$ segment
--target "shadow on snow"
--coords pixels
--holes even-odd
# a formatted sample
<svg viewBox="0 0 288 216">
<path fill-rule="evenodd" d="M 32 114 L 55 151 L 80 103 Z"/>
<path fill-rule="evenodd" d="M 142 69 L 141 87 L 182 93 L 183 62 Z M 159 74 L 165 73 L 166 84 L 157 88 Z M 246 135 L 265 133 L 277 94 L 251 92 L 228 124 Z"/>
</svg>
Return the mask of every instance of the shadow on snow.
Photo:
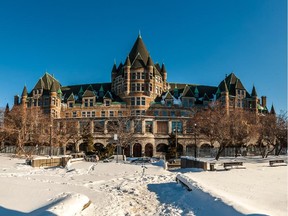
<svg viewBox="0 0 288 216">
<path fill-rule="evenodd" d="M 171 183 L 153 184 L 149 184 L 148 189 L 156 194 L 160 203 L 164 207 L 164 211 L 168 211 L 165 209 L 169 209 L 169 206 L 174 206 L 172 207 L 181 210 L 177 212 L 182 212 L 181 215 L 190 215 L 193 211 L 192 215 L 201 216 L 213 215 L 214 216 L 243 216 L 246 214 L 243 214 L 234 209 L 233 207 L 226 204 L 220 199 L 215 198 L 208 193 L 203 192 L 202 190 L 196 187 L 190 192 L 183 187 L 179 184 L 174 183 L 170 182 Z M 265 216 L 262 214 L 249 214 L 249 216 Z M 164 213 L 170 213 L 166 212 Z"/>
</svg>

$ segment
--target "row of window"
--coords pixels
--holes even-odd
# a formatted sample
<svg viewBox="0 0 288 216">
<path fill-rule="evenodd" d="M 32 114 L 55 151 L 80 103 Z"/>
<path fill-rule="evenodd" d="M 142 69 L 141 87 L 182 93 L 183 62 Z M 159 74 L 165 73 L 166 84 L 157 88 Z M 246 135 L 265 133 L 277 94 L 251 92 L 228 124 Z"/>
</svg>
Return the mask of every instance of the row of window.
<svg viewBox="0 0 288 216">
<path fill-rule="evenodd" d="M 117 116 L 123 116 L 123 112 L 121 110 L 115 111 L 105 111 L 103 109 L 100 113 L 100 117 L 112 117 L 116 116 L 117 113 Z M 87 118 L 92 117 L 96 117 L 96 112 L 94 111 L 82 111 L 81 113 L 81 117 Z M 72 113 L 72 117 L 74 118 L 79 117 L 78 113 L 80 112 L 74 111 Z M 66 118 L 69 118 L 70 117 L 70 113 L 68 111 L 66 114 Z"/>
<path fill-rule="evenodd" d="M 153 121 L 145 121 L 144 125 L 145 127 L 143 132 L 143 128 L 142 121 L 140 120 L 135 120 L 133 126 L 134 124 L 134 132 L 137 133 L 143 133 L 141 132 L 150 133 L 154 133 L 167 134 L 168 132 L 168 128 L 169 122 L 167 121 L 157 121 L 156 123 L 157 129 L 158 130 L 154 131 L 153 126 Z M 183 132 L 183 123 L 180 121 L 172 121 L 171 127 L 171 131 L 170 132 L 174 134 L 182 134 Z M 96 120 L 98 121 L 93 121 L 93 125 L 94 125 L 93 130 L 95 133 L 99 132 L 103 133 L 105 130 L 105 121 L 103 120 Z M 109 121 L 108 120 L 106 127 L 107 133 L 112 132 L 118 127 L 117 122 Z M 89 122 L 79 122 L 80 131 L 83 132 L 86 130 L 90 131 L 91 126 Z M 126 127 L 126 131 L 130 131 L 131 129 L 131 122 L 127 122 Z M 191 131 L 192 134 L 195 131 L 191 130 L 186 130 L 187 132 Z"/>
<path fill-rule="evenodd" d="M 133 106 L 137 105 L 135 106 L 141 106 L 139 105 L 145 106 L 146 102 L 146 101 L 145 97 L 131 97 L 131 105 Z"/>
</svg>

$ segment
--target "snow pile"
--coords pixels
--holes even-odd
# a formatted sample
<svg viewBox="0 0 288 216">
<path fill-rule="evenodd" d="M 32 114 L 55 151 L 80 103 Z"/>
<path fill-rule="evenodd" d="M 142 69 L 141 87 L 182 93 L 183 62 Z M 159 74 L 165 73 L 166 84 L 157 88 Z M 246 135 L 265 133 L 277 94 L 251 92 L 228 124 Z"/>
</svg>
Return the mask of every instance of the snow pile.
<svg viewBox="0 0 288 216">
<path fill-rule="evenodd" d="M 257 158 L 248 159 L 241 158 L 247 169 L 232 169 L 228 171 L 216 171 L 212 172 L 193 169 L 181 169 L 169 171 L 163 169 L 164 160 L 154 164 L 115 163 L 117 162 L 103 163 L 96 163 L 81 161 L 69 163 L 66 168 L 33 168 L 25 164 L 25 160 L 11 157 L 5 154 L 0 154 L 0 215 L 18 216 L 23 215 L 69 215 L 82 216 L 107 215 L 111 216 L 138 215 L 168 215 L 194 215 L 201 216 L 211 215 L 215 216 L 256 214 L 254 215 L 264 214 L 274 216 L 286 216 L 287 210 L 287 166 L 270 167 L 268 161 Z M 176 176 L 193 190 L 189 191 L 184 187 L 176 183 Z M 223 166 L 221 161 L 216 163 L 216 168 Z"/>
<path fill-rule="evenodd" d="M 35 216 L 55 215 L 68 216 L 79 214 L 82 210 L 86 208 L 90 205 L 90 201 L 87 196 L 80 194 L 64 193 L 60 194 L 56 197 L 50 200 L 49 201 L 47 205 L 41 207 L 36 210 L 29 213 L 30 215 Z"/>
</svg>

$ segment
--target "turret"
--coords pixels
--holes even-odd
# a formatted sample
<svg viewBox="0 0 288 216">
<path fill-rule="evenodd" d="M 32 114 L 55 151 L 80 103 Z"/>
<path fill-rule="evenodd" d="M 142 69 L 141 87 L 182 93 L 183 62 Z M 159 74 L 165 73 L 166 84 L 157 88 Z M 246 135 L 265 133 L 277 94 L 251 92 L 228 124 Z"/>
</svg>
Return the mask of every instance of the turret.
<svg viewBox="0 0 288 216">
<path fill-rule="evenodd" d="M 222 92 L 221 93 L 222 98 L 224 98 L 225 104 L 222 104 L 225 106 L 226 114 L 229 115 L 229 110 L 230 102 L 229 95 L 229 91 L 225 80 L 223 81 L 224 83 L 224 88 Z"/>
<path fill-rule="evenodd" d="M 111 72 L 111 82 L 113 82 L 117 75 L 117 68 L 116 63 L 115 61 Z"/>
<path fill-rule="evenodd" d="M 130 92 L 130 73 L 131 63 L 129 55 L 128 55 L 124 64 L 124 80 L 125 86 L 124 90 L 126 93 L 127 94 L 131 93 Z"/>
<path fill-rule="evenodd" d="M 21 99 L 21 103 L 24 108 L 28 107 L 27 106 L 26 102 L 27 100 L 28 93 L 27 90 L 26 85 L 25 85 L 22 92 Z"/>
<path fill-rule="evenodd" d="M 251 94 L 252 100 L 251 105 L 253 106 L 251 107 L 255 112 L 257 115 L 258 111 L 257 104 L 258 102 L 256 89 L 254 85 L 253 86 Z"/>
<path fill-rule="evenodd" d="M 165 66 L 165 65 L 163 62 L 161 68 L 161 73 L 163 77 L 163 88 L 165 92 L 167 89 L 167 72 Z"/>
</svg>

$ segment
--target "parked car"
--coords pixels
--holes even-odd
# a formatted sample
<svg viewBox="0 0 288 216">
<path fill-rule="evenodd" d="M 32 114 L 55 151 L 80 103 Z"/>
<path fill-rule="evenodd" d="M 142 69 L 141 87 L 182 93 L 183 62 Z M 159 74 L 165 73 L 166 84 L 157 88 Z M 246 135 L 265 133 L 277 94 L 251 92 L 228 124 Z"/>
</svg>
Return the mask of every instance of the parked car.
<svg viewBox="0 0 288 216">
<path fill-rule="evenodd" d="M 138 158 L 131 160 L 131 163 L 139 164 L 140 163 L 150 163 L 151 161 L 151 159 L 149 158 L 144 157 L 146 158 Z"/>
</svg>

